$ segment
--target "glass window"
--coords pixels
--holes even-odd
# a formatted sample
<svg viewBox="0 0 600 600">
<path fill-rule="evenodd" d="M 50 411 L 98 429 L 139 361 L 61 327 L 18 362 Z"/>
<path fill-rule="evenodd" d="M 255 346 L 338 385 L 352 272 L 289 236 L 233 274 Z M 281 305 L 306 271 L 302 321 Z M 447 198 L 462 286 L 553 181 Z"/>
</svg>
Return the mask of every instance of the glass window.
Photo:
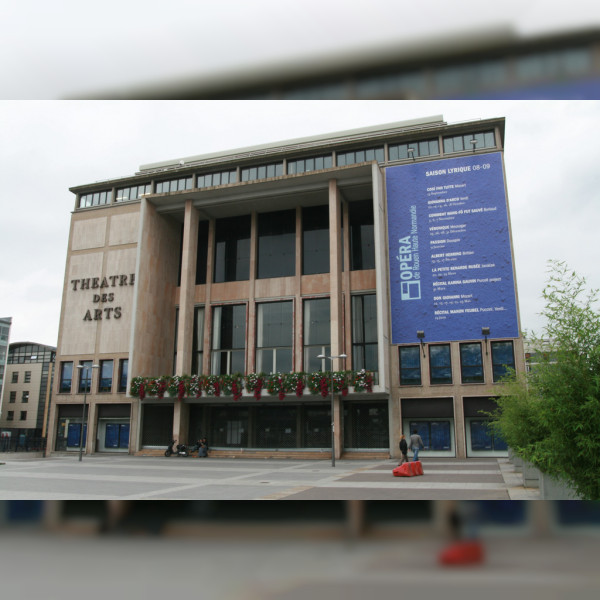
<svg viewBox="0 0 600 600">
<path fill-rule="evenodd" d="M 100 375 L 98 385 L 98 392 L 104 393 L 111 392 L 112 388 L 113 368 L 113 360 L 101 360 L 100 363 Z"/>
<path fill-rule="evenodd" d="M 256 371 L 267 373 L 285 373 L 293 371 L 293 302 L 289 301 L 257 304 L 257 330 Z"/>
<path fill-rule="evenodd" d="M 279 162 L 266 165 L 255 166 L 243 168 L 241 170 L 241 177 L 242 181 L 251 181 L 259 179 L 263 179 L 269 177 L 279 176 L 283 174 L 283 162 Z"/>
<path fill-rule="evenodd" d="M 116 194 L 116 202 L 124 202 L 130 200 L 135 200 L 140 198 L 144 195 L 151 194 L 151 183 L 146 184 L 141 184 L 137 186 L 133 186 L 125 188 L 121 188 L 117 189 Z"/>
<path fill-rule="evenodd" d="M 118 392 L 127 392 L 128 367 L 128 359 L 120 359 L 119 364 L 119 375 Z"/>
<path fill-rule="evenodd" d="M 20 411 L 20 419 L 21 421 L 25 421 L 27 418 L 27 411 Z"/>
<path fill-rule="evenodd" d="M 500 380 L 509 370 L 515 368 L 515 362 L 512 341 L 496 341 L 491 343 L 491 347 L 493 374 L 493 381 L 496 382 Z"/>
<path fill-rule="evenodd" d="M 9 402 L 11 403 L 15 403 L 16 401 L 16 391 L 10 391 L 10 398 Z"/>
<path fill-rule="evenodd" d="M 410 432 L 416 431 L 421 437 L 426 450 L 439 451 L 446 451 L 451 449 L 451 436 L 450 421 L 414 421 L 410 423 Z"/>
<path fill-rule="evenodd" d="M 421 350 L 420 346 L 399 347 L 400 377 L 400 385 L 421 385 L 421 364 L 420 360 L 421 354 Z"/>
<path fill-rule="evenodd" d="M 213 334 L 211 371 L 213 375 L 240 373 L 245 373 L 246 317 L 246 305 L 225 305 L 213 307 Z"/>
<path fill-rule="evenodd" d="M 249 280 L 250 246 L 251 218 L 249 214 L 245 216 L 220 219 L 216 220 L 215 241 L 215 255 L 214 282 Z"/>
<path fill-rule="evenodd" d="M 207 274 L 208 246 L 208 231 L 209 225 L 208 221 L 200 221 L 198 229 L 197 249 L 196 266 L 196 273 L 195 284 L 198 285 L 206 284 Z"/>
<path fill-rule="evenodd" d="M 388 150 L 388 159 L 391 161 L 400 160 L 404 160 L 415 157 L 435 155 L 439 154 L 439 144 L 437 139 L 433 139 L 394 145 L 389 145 Z M 411 152 L 408 151 L 410 148 Z"/>
<path fill-rule="evenodd" d="M 13 421 L 14 419 L 14 411 L 7 411 L 7 421 Z"/>
<path fill-rule="evenodd" d="M 193 179 L 190 175 L 189 177 L 181 178 L 170 180 L 165 181 L 157 182 L 156 187 L 156 193 L 168 193 L 192 189 L 192 179 Z"/>
<path fill-rule="evenodd" d="M 102 205 L 110 203 L 110 201 L 112 194 L 111 190 L 107 190 L 100 192 L 94 192 L 80 195 L 79 202 L 79 208 Z"/>
<path fill-rule="evenodd" d="M 192 356 L 192 374 L 203 374 L 203 355 L 204 333 L 204 328 L 205 310 L 203 306 L 196 306 L 194 314 L 194 325 Z"/>
<path fill-rule="evenodd" d="M 291 276 L 295 276 L 295 236 L 296 210 L 290 210 L 259 214 L 258 219 L 258 264 L 257 275 L 258 279 Z"/>
<path fill-rule="evenodd" d="M 79 380 L 78 393 L 90 393 L 90 388 L 93 369 L 92 368 L 92 361 L 82 361 L 78 364 L 83 367 L 77 369 L 80 371 L 79 376 Z"/>
<path fill-rule="evenodd" d="M 29 399 L 29 391 L 22 391 L 22 401 L 23 403 L 27 403 Z"/>
<path fill-rule="evenodd" d="M 484 381 L 483 365 L 481 343 L 478 342 L 474 343 L 468 343 L 460 344 L 461 368 L 461 377 L 462 383 L 483 383 Z"/>
<path fill-rule="evenodd" d="M 18 373 L 17 371 L 13 371 L 11 374 L 12 377 L 11 382 L 14 383 L 18 383 Z"/>
<path fill-rule="evenodd" d="M 384 147 L 379 147 L 377 148 L 363 149 L 355 151 L 339 152 L 337 154 L 337 165 L 340 166 L 350 165 L 373 160 L 380 162 L 384 162 Z"/>
<path fill-rule="evenodd" d="M 493 131 L 484 132 L 448 137 L 444 138 L 444 152 L 449 153 L 473 150 L 477 150 L 485 148 L 491 148 L 495 147 L 495 137 Z"/>
<path fill-rule="evenodd" d="M 374 228 L 373 205 L 372 200 L 366 200 L 348 203 L 350 232 L 350 248 L 351 270 L 375 269 Z"/>
<path fill-rule="evenodd" d="M 374 294 L 358 295 L 352 296 L 352 364 L 354 370 L 360 370 L 365 369 L 377 373 L 378 368 L 377 312 L 375 293 Z"/>
<path fill-rule="evenodd" d="M 320 170 L 328 168 L 331 168 L 333 163 L 331 154 L 320 156 L 307 158 L 305 159 L 289 160 L 287 163 L 287 173 L 292 174 L 308 172 L 315 170 Z"/>
<path fill-rule="evenodd" d="M 73 362 L 69 361 L 70 362 L 62 362 L 61 365 L 60 378 L 59 393 L 70 393 L 72 389 L 73 366 Z"/>
<path fill-rule="evenodd" d="M 317 356 L 322 354 L 327 356 L 331 355 L 330 340 L 330 302 L 329 298 L 319 298 L 319 299 L 304 300 L 304 370 L 308 372 L 323 371 L 327 371 L 330 367 L 324 359 L 318 359 Z"/>
<path fill-rule="evenodd" d="M 322 273 L 328 273 L 330 270 L 329 229 L 329 208 L 327 204 L 323 206 L 308 207 L 302 208 L 302 228 L 303 258 L 302 273 L 306 275 Z"/>
<path fill-rule="evenodd" d="M 442 345 L 429 345 L 430 379 L 431 384 L 452 384 L 452 378 L 450 348 L 450 344 L 446 344 Z"/>
<path fill-rule="evenodd" d="M 24 383 L 30 383 L 31 381 L 31 371 L 25 371 L 24 376 Z"/>
<path fill-rule="evenodd" d="M 475 451 L 487 450 L 490 451 L 506 451 L 508 448 L 506 443 L 499 434 L 490 428 L 488 421 L 482 420 L 471 420 L 470 425 L 471 449 Z"/>
</svg>

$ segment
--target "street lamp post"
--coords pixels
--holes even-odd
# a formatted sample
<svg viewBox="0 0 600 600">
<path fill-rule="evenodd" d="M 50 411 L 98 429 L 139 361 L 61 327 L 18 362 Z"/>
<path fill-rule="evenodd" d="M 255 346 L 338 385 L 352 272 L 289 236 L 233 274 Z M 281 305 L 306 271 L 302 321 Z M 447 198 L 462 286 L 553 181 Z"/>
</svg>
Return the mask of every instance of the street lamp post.
<svg viewBox="0 0 600 600">
<path fill-rule="evenodd" d="M 333 359 L 343 359 L 347 358 L 347 355 L 343 354 L 336 356 L 327 356 L 322 354 L 317 356 L 317 358 L 322 359 L 329 359 L 331 362 L 331 368 L 330 372 L 331 376 L 330 386 L 331 392 L 331 437 L 332 459 L 332 467 L 335 467 L 335 441 L 334 418 L 334 400 L 333 377 Z"/>
<path fill-rule="evenodd" d="M 78 365 L 77 368 L 80 369 L 80 378 L 82 373 L 85 375 L 87 369 L 89 377 L 85 379 L 86 383 L 84 390 L 84 397 L 82 418 L 80 430 L 80 438 L 79 457 L 79 461 L 82 462 L 83 444 L 83 433 L 85 421 L 86 413 L 86 400 L 88 388 L 91 390 L 92 376 L 93 371 L 90 372 L 91 369 L 95 369 L 99 368 L 99 365 Z"/>
</svg>

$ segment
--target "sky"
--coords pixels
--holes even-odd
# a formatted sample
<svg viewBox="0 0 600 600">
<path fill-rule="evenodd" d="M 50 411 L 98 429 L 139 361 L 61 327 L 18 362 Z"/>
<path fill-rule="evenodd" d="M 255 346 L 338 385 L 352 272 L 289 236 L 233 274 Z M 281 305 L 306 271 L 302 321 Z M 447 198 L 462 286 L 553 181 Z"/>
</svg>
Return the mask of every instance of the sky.
<svg viewBox="0 0 600 600">
<path fill-rule="evenodd" d="M 10 342 L 29 341 L 56 346 L 70 221 L 75 199 L 68 187 L 134 174 L 142 164 L 306 136 L 441 114 L 448 123 L 495 117 L 506 117 L 505 164 L 522 328 L 540 333 L 543 323 L 539 315 L 544 303 L 541 298 L 549 258 L 562 260 L 587 279 L 590 287 L 600 288 L 598 229 L 600 222 L 600 102 L 592 101 L 273 101 L 149 101 L 0 101 L 0 199 L 2 230 L 0 238 L 0 317 L 13 317 Z"/>
<path fill-rule="evenodd" d="M 283 61 L 348 49 L 387 46 L 390 42 L 409 45 L 438 40 L 457 31 L 467 39 L 485 34 L 488 30 L 507 27 L 522 36 L 600 25 L 600 5 L 590 0 L 571 0 L 567 3 L 556 0 L 507 0 L 483 3 L 479 0 L 421 0 L 415 3 L 392 0 L 304 0 L 300 2 L 283 2 L 275 0 L 173 0 L 104 0 L 100 4 L 78 0 L 0 0 L 0 21 L 3 25 L 0 40 L 0 99 L 38 99 L 97 96 L 103 91 L 170 78 L 220 73 L 261 63 Z"/>
</svg>

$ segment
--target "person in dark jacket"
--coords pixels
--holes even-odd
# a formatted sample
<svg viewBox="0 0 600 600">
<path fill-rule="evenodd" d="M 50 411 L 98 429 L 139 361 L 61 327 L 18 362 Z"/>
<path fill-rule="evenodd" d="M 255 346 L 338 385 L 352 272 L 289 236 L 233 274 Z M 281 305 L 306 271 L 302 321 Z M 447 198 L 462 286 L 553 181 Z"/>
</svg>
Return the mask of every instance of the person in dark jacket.
<svg viewBox="0 0 600 600">
<path fill-rule="evenodd" d="M 404 434 L 402 434 L 400 439 L 399 446 L 401 453 L 401 460 L 399 464 L 399 466 L 406 462 L 409 462 L 407 454 L 408 452 L 408 447 L 406 439 Z"/>
</svg>

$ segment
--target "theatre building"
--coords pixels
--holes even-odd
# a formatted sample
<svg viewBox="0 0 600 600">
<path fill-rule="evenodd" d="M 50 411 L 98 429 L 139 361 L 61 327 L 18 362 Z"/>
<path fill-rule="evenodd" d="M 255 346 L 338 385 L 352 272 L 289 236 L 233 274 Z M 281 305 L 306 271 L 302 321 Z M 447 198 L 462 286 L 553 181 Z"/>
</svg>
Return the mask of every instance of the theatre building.
<svg viewBox="0 0 600 600">
<path fill-rule="evenodd" d="M 501 118 L 451 124 L 436 116 L 143 165 L 130 177 L 76 186 L 68 247 L 48 443 L 48 452 L 77 451 L 82 441 L 86 452 L 162 452 L 173 439 L 188 443 L 205 435 L 215 456 L 330 456 L 333 424 L 336 457 L 397 456 L 399 435 L 417 429 L 425 441 L 427 456 L 468 457 L 504 455 L 507 447 L 488 430 L 484 413 L 494 408 L 500 378 L 509 367 L 524 370 L 503 158 L 505 121 Z"/>
</svg>

